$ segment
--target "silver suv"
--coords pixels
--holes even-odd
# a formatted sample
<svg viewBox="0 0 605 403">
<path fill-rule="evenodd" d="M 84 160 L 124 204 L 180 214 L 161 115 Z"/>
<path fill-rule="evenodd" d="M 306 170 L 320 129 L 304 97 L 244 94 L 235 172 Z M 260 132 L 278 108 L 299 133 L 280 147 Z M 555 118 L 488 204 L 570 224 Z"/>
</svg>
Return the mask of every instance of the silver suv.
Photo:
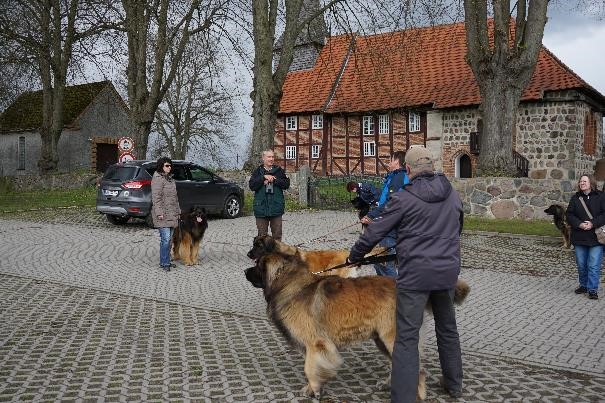
<svg viewBox="0 0 605 403">
<path fill-rule="evenodd" d="M 144 219 L 149 226 L 153 226 L 151 214 L 151 181 L 156 165 L 155 161 L 136 160 L 123 163 L 119 163 L 109 166 L 99 183 L 96 202 L 96 208 L 101 214 L 105 214 L 109 222 L 117 225 L 127 223 L 131 217 Z M 221 178 L 205 168 L 190 162 L 177 160 L 173 162 L 172 174 L 176 184 L 179 203 L 182 211 L 189 211 L 190 207 L 198 206 L 204 208 L 208 214 L 220 214 L 227 218 L 234 218 L 240 215 L 243 207 L 244 195 L 243 189 L 234 183 Z"/>
</svg>

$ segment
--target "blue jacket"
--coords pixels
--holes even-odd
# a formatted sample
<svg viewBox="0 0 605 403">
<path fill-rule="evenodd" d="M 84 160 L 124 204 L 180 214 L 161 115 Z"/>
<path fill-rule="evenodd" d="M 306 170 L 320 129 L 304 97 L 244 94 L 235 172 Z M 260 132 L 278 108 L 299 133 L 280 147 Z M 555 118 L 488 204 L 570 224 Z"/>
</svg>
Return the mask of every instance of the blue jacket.
<svg viewBox="0 0 605 403">
<path fill-rule="evenodd" d="M 463 217 L 462 203 L 460 197 L 443 174 L 431 173 L 423 173 L 414 177 L 404 190 L 392 194 L 384 209 L 382 216 L 371 222 L 351 250 L 349 260 L 353 262 L 358 261 L 392 230 L 396 231 L 396 250 L 398 265 L 397 287 L 401 289 L 424 291 L 454 289 L 460 269 L 460 233 L 462 229 Z"/>
<path fill-rule="evenodd" d="M 367 216 L 373 220 L 381 215 L 388 200 L 393 192 L 399 192 L 405 185 L 409 183 L 409 179 L 405 168 L 400 168 L 388 173 L 385 177 L 381 194 L 378 200 L 378 207 L 370 211 Z"/>
</svg>

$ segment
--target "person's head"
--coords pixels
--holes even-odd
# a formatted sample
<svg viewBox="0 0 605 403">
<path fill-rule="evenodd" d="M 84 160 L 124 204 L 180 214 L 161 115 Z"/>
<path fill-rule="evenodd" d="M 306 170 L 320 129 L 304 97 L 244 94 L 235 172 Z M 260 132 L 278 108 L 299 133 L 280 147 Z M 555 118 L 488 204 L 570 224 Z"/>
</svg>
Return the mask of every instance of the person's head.
<svg viewBox="0 0 605 403">
<path fill-rule="evenodd" d="M 578 191 L 586 193 L 588 193 L 591 191 L 596 191 L 597 187 L 597 184 L 595 178 L 592 174 L 584 174 L 579 178 L 578 183 Z"/>
<path fill-rule="evenodd" d="M 422 146 L 415 146 L 410 148 L 407 152 L 405 156 L 405 164 L 409 174 L 410 178 L 415 176 L 424 172 L 434 172 L 434 160 L 430 150 Z"/>
<path fill-rule="evenodd" d="M 404 167 L 405 165 L 405 157 L 406 153 L 403 151 L 395 151 L 392 155 L 388 167 L 389 171 L 393 171 Z"/>
<path fill-rule="evenodd" d="M 274 160 L 274 152 L 271 150 L 264 150 L 262 153 L 262 160 L 263 164 L 265 167 L 269 167 L 273 166 Z"/>
<path fill-rule="evenodd" d="M 346 188 L 348 192 L 357 192 L 359 186 L 360 185 L 356 182 L 351 181 L 347 183 Z"/>
<path fill-rule="evenodd" d="M 166 157 L 161 157 L 157 160 L 156 167 L 156 171 L 162 174 L 170 173 L 171 171 L 172 165 L 172 161 L 170 158 Z"/>
</svg>

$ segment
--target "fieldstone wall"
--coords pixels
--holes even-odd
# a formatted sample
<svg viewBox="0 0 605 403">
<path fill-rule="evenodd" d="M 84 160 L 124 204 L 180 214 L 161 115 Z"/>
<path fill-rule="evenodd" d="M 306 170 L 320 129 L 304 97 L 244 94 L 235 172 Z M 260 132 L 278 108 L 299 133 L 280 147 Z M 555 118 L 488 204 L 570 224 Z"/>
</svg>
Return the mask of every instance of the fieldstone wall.
<svg viewBox="0 0 605 403">
<path fill-rule="evenodd" d="M 548 179 L 540 180 L 525 178 L 482 177 L 465 179 L 457 178 L 449 178 L 453 186 L 458 192 L 463 202 L 465 214 L 469 214 L 492 218 L 544 219 L 548 217 L 543 211 L 551 204 L 567 205 L 572 195 L 577 191 L 577 180 L 562 180 Z"/>
<path fill-rule="evenodd" d="M 593 173 L 596 160 L 603 158 L 603 114 L 591 108 L 589 99 L 575 91 L 552 92 L 545 96 L 546 101 L 521 103 L 518 110 L 516 130 L 513 138 L 515 149 L 529 161 L 529 177 L 533 179 L 567 179 L 574 180 L 583 173 Z M 450 177 L 454 177 L 456 170 L 456 159 L 462 154 L 467 154 L 470 158 L 475 176 L 478 157 L 469 152 L 470 133 L 477 131 L 477 125 L 480 115 L 475 107 L 442 111 L 442 146 L 443 172 Z M 592 111 L 596 124 L 596 140 L 595 151 L 592 155 L 584 153 L 584 133 L 585 117 Z"/>
<path fill-rule="evenodd" d="M 11 189 L 17 191 L 49 190 L 66 189 L 76 189 L 88 186 L 95 186 L 102 174 L 97 174 L 89 172 L 75 171 L 77 172 L 70 172 L 42 175 L 29 175 L 7 176 L 3 177 L 2 179 L 6 186 Z"/>
</svg>

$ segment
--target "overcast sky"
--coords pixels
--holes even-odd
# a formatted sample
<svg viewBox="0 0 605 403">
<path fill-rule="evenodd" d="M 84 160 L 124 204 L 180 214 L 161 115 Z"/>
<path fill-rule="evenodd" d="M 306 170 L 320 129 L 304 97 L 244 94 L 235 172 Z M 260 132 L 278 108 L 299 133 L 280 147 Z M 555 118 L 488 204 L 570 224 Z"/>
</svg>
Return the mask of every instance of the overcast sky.
<svg viewBox="0 0 605 403">
<path fill-rule="evenodd" d="M 605 94 L 605 20 L 599 21 L 597 17 L 593 15 L 588 16 L 570 10 L 564 5 L 555 4 L 549 7 L 548 15 L 549 19 L 545 28 L 543 44 L 576 73 L 589 84 L 598 90 L 601 94 Z"/>
</svg>

